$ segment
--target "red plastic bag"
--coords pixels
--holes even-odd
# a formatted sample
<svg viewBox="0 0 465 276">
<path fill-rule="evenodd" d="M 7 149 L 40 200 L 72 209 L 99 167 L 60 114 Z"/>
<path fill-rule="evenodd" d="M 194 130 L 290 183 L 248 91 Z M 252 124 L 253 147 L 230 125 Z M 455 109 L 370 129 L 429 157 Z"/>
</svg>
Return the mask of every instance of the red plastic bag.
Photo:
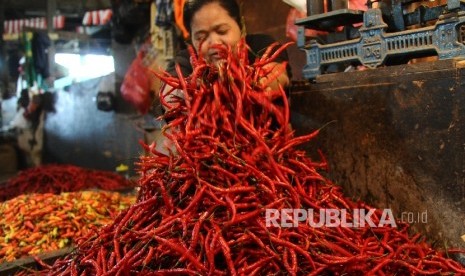
<svg viewBox="0 0 465 276">
<path fill-rule="evenodd" d="M 144 66 L 142 52 L 139 52 L 137 56 L 131 64 L 125 76 L 122 84 L 120 90 L 123 98 L 130 103 L 141 113 L 146 114 L 150 108 L 151 102 L 150 79 L 148 69 Z"/>
</svg>

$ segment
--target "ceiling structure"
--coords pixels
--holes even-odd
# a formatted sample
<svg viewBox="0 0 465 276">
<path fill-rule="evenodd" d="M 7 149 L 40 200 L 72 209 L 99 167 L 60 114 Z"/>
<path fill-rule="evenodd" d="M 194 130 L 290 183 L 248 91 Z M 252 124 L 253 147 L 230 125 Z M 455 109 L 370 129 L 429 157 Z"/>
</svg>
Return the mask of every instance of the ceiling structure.
<svg viewBox="0 0 465 276">
<path fill-rule="evenodd" d="M 68 18 L 75 18 L 82 17 L 86 11 L 105 9 L 111 8 L 111 0 L 1 0 L 4 12 L 4 19 L 9 20 L 40 16 L 46 16 L 48 7 L 49 5 L 53 6 L 54 5 L 56 9 L 56 13 L 66 16 Z"/>
</svg>

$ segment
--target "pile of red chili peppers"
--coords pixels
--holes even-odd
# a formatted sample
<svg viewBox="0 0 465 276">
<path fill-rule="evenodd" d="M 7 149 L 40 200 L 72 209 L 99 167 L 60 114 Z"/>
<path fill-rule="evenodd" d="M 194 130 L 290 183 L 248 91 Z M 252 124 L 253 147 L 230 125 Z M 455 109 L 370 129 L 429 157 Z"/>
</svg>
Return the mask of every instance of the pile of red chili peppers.
<svg viewBox="0 0 465 276">
<path fill-rule="evenodd" d="M 169 141 L 170 154 L 166 155 L 157 151 L 154 145 L 144 146 L 150 154 L 140 158 L 140 190 L 136 203 L 118 215 L 114 222 L 81 242 L 75 252 L 45 270 L 51 275 L 127 275 L 131 274 L 176 275 L 437 275 L 465 274 L 465 267 L 448 256 L 431 248 L 420 235 L 409 233 L 408 225 L 398 222 L 397 227 L 386 226 L 376 227 L 312 227 L 307 223 L 301 223 L 296 227 L 266 226 L 265 209 L 314 209 L 317 216 L 320 209 L 362 209 L 373 210 L 372 220 L 377 226 L 382 218 L 382 211 L 344 197 L 340 187 L 325 179 L 319 172 L 327 167 L 325 162 L 312 160 L 305 151 L 298 150 L 297 146 L 312 139 L 319 131 L 297 138 L 289 126 L 289 112 L 285 91 L 265 91 L 259 83 L 260 78 L 268 73 L 266 67 L 285 46 L 272 45 L 265 54 L 249 65 L 246 46 L 241 43 L 235 53 L 225 51 L 225 63 L 218 68 L 210 66 L 193 55 L 194 72 L 188 77 L 175 78 L 165 75 L 160 77 L 171 86 L 182 91 L 183 96 L 162 103 L 172 108 L 164 116 L 171 121 L 164 132 Z M 284 107 L 274 104 L 278 98 L 284 102 Z"/>
<path fill-rule="evenodd" d="M 39 166 L 26 169 L 21 171 L 15 176 L 0 184 L 0 202 L 11 199 L 19 195 L 30 193 L 49 193 L 58 194 L 64 192 L 68 192 L 79 191 L 92 188 L 96 188 L 109 191 L 116 190 L 121 190 L 135 187 L 135 183 L 116 173 L 108 171 L 103 171 L 84 168 L 72 165 L 60 164 L 46 164 Z"/>
</svg>

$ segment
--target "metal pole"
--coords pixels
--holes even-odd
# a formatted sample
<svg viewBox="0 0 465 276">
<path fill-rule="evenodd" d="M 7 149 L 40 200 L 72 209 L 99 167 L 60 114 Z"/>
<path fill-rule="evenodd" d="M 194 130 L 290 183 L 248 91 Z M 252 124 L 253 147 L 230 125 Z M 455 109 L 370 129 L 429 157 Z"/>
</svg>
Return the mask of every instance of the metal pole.
<svg viewBox="0 0 465 276">
<path fill-rule="evenodd" d="M 54 32 L 54 27 L 53 23 L 54 21 L 54 17 L 57 13 L 57 7 L 56 0 L 47 0 L 47 10 L 46 14 L 47 28 L 47 32 L 50 37 L 50 34 Z M 49 48 L 48 49 L 48 57 L 49 65 L 50 79 L 51 83 L 50 85 L 52 89 L 53 87 L 53 83 L 55 75 L 55 62 L 54 60 L 56 51 L 54 41 L 55 40 L 51 39 L 50 42 L 51 43 Z"/>
<path fill-rule="evenodd" d="M 3 35 L 4 31 L 5 11 L 5 1 L 0 1 L 0 36 L 1 34 L 0 41 L 0 94 L 0 98 L 2 98 L 6 95 L 4 94 L 9 92 L 5 90 L 8 88 L 8 66 L 6 66 L 6 54 L 4 44 Z"/>
<path fill-rule="evenodd" d="M 0 74 L 2 82 L 0 88 L 0 127 L 3 127 L 3 123 L 2 100 L 5 92 L 7 94 L 6 90 L 8 86 L 8 75 L 7 66 L 5 66 L 5 52 L 3 36 L 4 31 L 5 11 L 5 1 L 0 1 Z"/>
</svg>

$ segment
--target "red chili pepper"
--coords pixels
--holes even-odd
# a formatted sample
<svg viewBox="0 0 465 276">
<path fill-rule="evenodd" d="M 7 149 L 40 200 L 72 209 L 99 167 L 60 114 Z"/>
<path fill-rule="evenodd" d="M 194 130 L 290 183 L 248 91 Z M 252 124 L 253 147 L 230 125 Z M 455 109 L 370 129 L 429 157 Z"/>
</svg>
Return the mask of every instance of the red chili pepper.
<svg viewBox="0 0 465 276">
<path fill-rule="evenodd" d="M 273 243 L 277 243 L 278 244 L 295 250 L 299 253 L 304 256 L 307 261 L 308 261 L 310 266 L 314 269 L 316 269 L 316 266 L 313 260 L 313 259 L 308 252 L 304 250 L 300 247 L 288 241 L 282 240 L 278 238 L 272 237 L 270 237 L 270 239 Z"/>
<path fill-rule="evenodd" d="M 171 241 L 162 238 L 155 235 L 154 239 L 161 243 L 166 245 L 171 249 L 175 251 L 183 257 L 184 257 L 190 261 L 195 267 L 201 271 L 207 271 L 206 267 L 205 266 L 198 262 L 198 260 L 185 248 Z"/>
<path fill-rule="evenodd" d="M 230 273 L 232 275 L 237 275 L 237 272 L 233 263 L 231 255 L 231 251 L 227 243 L 224 238 L 220 233 L 218 236 L 218 240 L 221 248 L 225 257 L 228 268 L 228 273 Z M 217 225 L 217 230 L 219 234 L 220 230 Z"/>
<path fill-rule="evenodd" d="M 328 163 L 319 151 L 321 162 L 311 158 L 297 147 L 315 138 L 320 130 L 297 138 L 289 125 L 289 110 L 284 89 L 267 94 L 257 84 L 257 80 L 272 69 L 268 65 L 285 47 L 272 46 L 253 64 L 247 64 L 247 48 L 239 43 L 233 53 L 218 46 L 225 63 L 217 68 L 210 66 L 201 57 L 193 56 L 193 75 L 183 77 L 178 66 L 178 78 L 158 74 L 172 89 L 160 99 L 169 109 L 161 118 L 171 119 L 162 132 L 173 145 L 166 154 L 157 152 L 155 145 L 143 146 L 145 151 L 138 164 L 141 177 L 137 203 L 120 213 L 112 224 L 101 228 L 86 240 L 82 240 L 73 256 L 57 263 L 44 274 L 70 274 L 93 275 L 99 272 L 106 274 L 176 274 L 224 275 L 228 274 L 253 275 L 269 275 L 287 273 L 293 275 L 388 275 L 399 271 L 406 274 L 462 273 L 463 269 L 460 264 L 433 250 L 416 235 L 410 235 L 408 225 L 399 223 L 398 228 L 366 226 L 352 229 L 328 227 L 313 228 L 304 220 L 296 227 L 284 228 L 266 225 L 265 209 L 274 209 L 279 212 L 285 208 L 315 209 L 315 219 L 319 218 L 318 210 L 329 208 L 374 210 L 372 220 L 379 222 L 382 214 L 380 210 L 345 197 L 340 187 L 322 175 Z M 276 106 L 274 99 L 282 99 L 284 106 Z M 356 218 L 350 215 L 346 218 L 351 222 Z M 183 95 L 176 95 L 178 89 Z"/>
</svg>

